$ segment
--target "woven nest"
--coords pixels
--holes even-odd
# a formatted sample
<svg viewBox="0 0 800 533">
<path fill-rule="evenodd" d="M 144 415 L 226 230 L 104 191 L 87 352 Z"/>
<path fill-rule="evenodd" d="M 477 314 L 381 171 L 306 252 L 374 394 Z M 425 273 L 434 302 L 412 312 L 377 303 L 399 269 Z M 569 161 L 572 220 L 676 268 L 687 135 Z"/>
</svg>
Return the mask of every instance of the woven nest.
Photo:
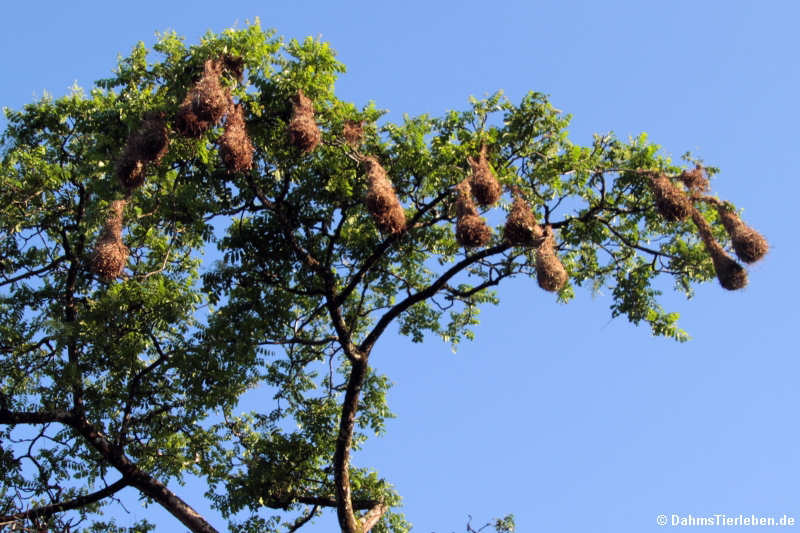
<svg viewBox="0 0 800 533">
<path fill-rule="evenodd" d="M 184 136 L 190 138 L 198 138 L 210 128 L 219 122 L 228 110 L 230 99 L 229 91 L 223 88 L 220 82 L 220 77 L 223 66 L 222 62 L 208 59 L 204 64 L 204 71 L 202 77 L 188 93 L 178 110 L 175 121 L 176 129 Z"/>
<path fill-rule="evenodd" d="M 492 205 L 497 202 L 501 194 L 501 187 L 489 166 L 486 155 L 487 150 L 486 145 L 482 145 L 477 161 L 469 157 L 467 159 L 472 171 L 469 179 L 472 191 L 479 205 L 484 206 Z"/>
<path fill-rule="evenodd" d="M 305 154 L 309 153 L 317 147 L 321 140 L 321 133 L 314 119 L 314 109 L 313 102 L 303 94 L 302 90 L 299 90 L 292 98 L 292 116 L 289 123 L 288 130 L 290 143 L 297 147 Z"/>
<path fill-rule="evenodd" d="M 652 174 L 649 182 L 655 198 L 655 206 L 664 219 L 671 222 L 679 221 L 684 219 L 690 214 L 692 207 L 691 202 L 687 195 L 672 183 L 668 177 L 662 174 L 658 175 Z"/>
<path fill-rule="evenodd" d="M 561 289 L 567 281 L 568 275 L 563 265 L 555 252 L 555 242 L 553 232 L 549 225 L 544 228 L 542 244 L 536 249 L 536 263 L 537 281 L 540 287 L 545 290 L 551 292 L 555 292 Z"/>
<path fill-rule="evenodd" d="M 380 231 L 385 234 L 395 234 L 404 231 L 406 223 L 405 214 L 392 185 L 384 169 L 374 157 L 368 157 L 365 161 L 367 168 L 368 189 L 365 202 L 367 209 L 375 221 Z"/>
<path fill-rule="evenodd" d="M 744 223 L 735 211 L 729 209 L 725 206 L 720 204 L 717 208 L 720 219 L 731 239 L 734 250 L 738 258 L 747 263 L 753 263 L 759 260 L 767 253 L 769 246 L 765 238 L 755 230 Z"/>
<path fill-rule="evenodd" d="M 158 165 L 166 154 L 169 146 L 169 135 L 162 113 L 152 113 L 146 115 L 139 128 L 129 136 L 116 168 L 118 178 L 122 186 L 129 190 L 140 187 L 144 182 L 147 163 Z"/>
<path fill-rule="evenodd" d="M 456 188 L 457 195 L 456 204 L 457 219 L 456 226 L 456 239 L 462 246 L 469 247 L 480 247 L 486 245 L 491 238 L 491 230 L 488 226 L 483 218 L 479 216 L 472 198 L 471 187 L 468 181 L 464 179 Z"/>
<path fill-rule="evenodd" d="M 715 272 L 722 287 L 728 290 L 737 290 L 746 286 L 748 282 L 747 273 L 745 269 L 729 256 L 713 236 L 711 228 L 703 215 L 697 209 L 692 208 L 692 219 L 697 227 L 700 236 L 704 243 L 706 249 L 711 257 Z"/>
<path fill-rule="evenodd" d="M 108 238 L 99 240 L 91 260 L 91 269 L 105 280 L 108 281 L 121 277 L 129 255 L 129 250 L 121 240 L 116 240 Z"/>
<path fill-rule="evenodd" d="M 707 192 L 710 188 L 710 184 L 708 178 L 706 177 L 702 166 L 698 165 L 692 170 L 684 170 L 677 178 L 691 191 L 702 193 L 703 192 Z"/>
<path fill-rule="evenodd" d="M 143 185 L 145 180 L 145 162 L 128 157 L 124 154 L 117 163 L 116 172 L 120 184 L 126 189 L 130 190 L 135 189 Z"/>
<path fill-rule="evenodd" d="M 226 121 L 225 130 L 220 139 L 220 155 L 229 172 L 243 172 L 251 169 L 253 164 L 253 159 L 254 147 L 247 133 L 242 104 L 238 104 L 233 106 L 227 117 Z"/>
<path fill-rule="evenodd" d="M 127 202 L 123 200 L 117 200 L 111 203 L 104 227 L 91 258 L 90 269 L 107 281 L 120 277 L 129 257 L 129 250 L 124 244 L 121 239 L 123 223 L 123 212 Z"/>
<path fill-rule="evenodd" d="M 540 244 L 543 234 L 542 229 L 537 222 L 535 216 L 530 207 L 518 191 L 514 191 L 514 200 L 504 227 L 504 239 L 512 245 L 523 246 L 535 246 Z"/>
<path fill-rule="evenodd" d="M 234 56 L 226 53 L 222 58 L 222 65 L 224 69 L 231 77 L 241 81 L 244 73 L 244 60 L 239 56 Z"/>
<path fill-rule="evenodd" d="M 343 127 L 343 136 L 350 147 L 358 147 L 361 143 L 364 135 L 363 122 L 346 121 Z"/>
</svg>

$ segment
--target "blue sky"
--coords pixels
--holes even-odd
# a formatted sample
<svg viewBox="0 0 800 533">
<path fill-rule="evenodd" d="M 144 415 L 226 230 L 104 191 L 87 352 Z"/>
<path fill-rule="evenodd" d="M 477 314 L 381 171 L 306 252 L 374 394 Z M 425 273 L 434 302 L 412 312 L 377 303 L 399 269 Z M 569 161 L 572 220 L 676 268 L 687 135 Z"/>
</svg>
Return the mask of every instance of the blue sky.
<svg viewBox="0 0 800 533">
<path fill-rule="evenodd" d="M 712 283 L 700 287 L 691 302 L 665 291 L 664 306 L 681 313 L 681 324 L 694 338 L 686 345 L 651 337 L 647 329 L 609 318 L 610 298 L 583 293 L 565 307 L 530 281 L 514 281 L 499 288 L 500 307 L 484 309 L 475 342 L 462 345 L 457 354 L 436 340 L 417 346 L 395 335 L 384 336 L 372 355 L 372 364 L 395 381 L 389 401 L 398 418 L 389 422 L 387 434 L 355 455 L 356 464 L 373 466 L 404 495 L 406 516 L 420 533 L 462 531 L 469 513 L 479 522 L 514 512 L 519 531 L 642 532 L 676 529 L 656 525 L 657 514 L 790 515 L 800 522 L 800 444 L 797 330 L 800 293 L 797 282 L 798 144 L 800 69 L 799 4 L 787 1 L 557 2 L 318 2 L 156 2 L 150 0 L 126 3 L 86 1 L 12 3 L 3 7 L 6 26 L 0 34 L 0 105 L 17 108 L 46 91 L 60 97 L 75 82 L 84 87 L 109 74 L 119 54 L 126 54 L 139 39 L 152 44 L 155 31 L 173 29 L 193 43 L 208 29 L 218 31 L 256 17 L 286 37 L 323 36 L 349 68 L 337 84 L 338 96 L 360 106 L 373 99 L 396 122 L 405 113 L 438 115 L 468 106 L 467 98 L 501 89 L 516 103 L 529 89 L 550 93 L 553 105 L 573 115 L 571 140 L 588 144 L 592 133 L 612 131 L 623 138 L 644 131 L 676 159 L 687 149 L 723 170 L 713 184 L 715 193 L 743 208 L 746 220 L 769 238 L 771 254 L 750 269 L 750 287 L 733 294 Z M 155 519 L 159 531 L 179 531 L 179 523 L 153 506 L 145 510 L 129 495 L 130 517 Z M 202 511 L 201 487 L 175 487 L 178 494 Z M 334 521 L 322 520 L 302 531 L 333 531 Z"/>
</svg>

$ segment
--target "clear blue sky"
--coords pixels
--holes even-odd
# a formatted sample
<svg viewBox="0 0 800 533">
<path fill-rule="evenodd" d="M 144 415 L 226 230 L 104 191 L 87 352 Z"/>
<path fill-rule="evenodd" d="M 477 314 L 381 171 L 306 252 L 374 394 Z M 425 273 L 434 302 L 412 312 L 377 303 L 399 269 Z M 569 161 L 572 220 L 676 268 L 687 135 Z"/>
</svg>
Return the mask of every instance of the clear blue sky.
<svg viewBox="0 0 800 533">
<path fill-rule="evenodd" d="M 800 522 L 800 391 L 798 254 L 800 81 L 799 3 L 789 1 L 545 2 L 365 2 L 167 1 L 105 2 L 76 0 L 71 2 L 9 2 L 3 6 L 4 28 L 0 35 L 0 105 L 17 108 L 45 91 L 60 97 L 74 81 L 85 87 L 110 73 L 118 54 L 126 54 L 139 39 L 151 45 L 156 30 L 174 29 L 193 43 L 208 29 L 217 31 L 255 17 L 287 37 L 321 36 L 329 41 L 349 70 L 337 84 L 339 97 L 361 105 L 372 99 L 396 121 L 405 113 L 438 115 L 467 105 L 467 97 L 503 89 L 514 102 L 530 89 L 549 93 L 555 106 L 574 115 L 571 139 L 586 144 L 594 132 L 613 131 L 623 137 L 645 131 L 676 158 L 688 149 L 723 170 L 714 183 L 715 192 L 745 209 L 745 219 L 768 237 L 773 248 L 765 260 L 750 269 L 750 287 L 737 293 L 724 292 L 715 282 L 700 288 L 691 302 L 666 293 L 665 307 L 679 312 L 693 340 L 685 345 L 651 337 L 648 330 L 610 319 L 609 298 L 582 293 L 565 307 L 530 282 L 513 282 L 500 288 L 501 306 L 484 310 L 476 342 L 464 344 L 456 355 L 436 340 L 415 346 L 395 335 L 385 336 L 370 361 L 395 381 L 389 403 L 399 418 L 389 422 L 387 436 L 369 443 L 354 461 L 377 468 L 404 495 L 406 516 L 420 533 L 463 531 L 468 513 L 479 523 L 513 511 L 520 531 L 637 533 L 675 529 L 656 525 L 657 514 L 788 514 Z M 179 523 L 153 506 L 146 510 L 129 497 L 130 517 L 156 520 L 159 531 L 180 531 Z M 202 487 L 186 486 L 175 490 L 200 510 Z M 322 520 L 302 531 L 334 531 L 333 520 Z M 218 516 L 208 515 L 223 530 Z"/>
</svg>

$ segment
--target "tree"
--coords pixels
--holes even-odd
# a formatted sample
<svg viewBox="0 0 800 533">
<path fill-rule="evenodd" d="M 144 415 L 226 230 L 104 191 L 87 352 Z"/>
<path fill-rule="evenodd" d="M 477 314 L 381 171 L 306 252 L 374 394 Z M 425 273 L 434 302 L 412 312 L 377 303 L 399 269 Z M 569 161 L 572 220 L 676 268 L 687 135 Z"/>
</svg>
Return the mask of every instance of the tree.
<svg viewBox="0 0 800 533">
<path fill-rule="evenodd" d="M 498 302 L 492 288 L 512 277 L 529 277 L 567 303 L 577 286 L 611 287 L 613 315 L 648 324 L 654 334 L 686 341 L 676 316 L 659 306 L 658 276 L 672 276 L 675 288 L 691 296 L 693 285 L 717 277 L 725 289 L 742 288 L 747 274 L 722 246 L 729 244 L 744 262 L 757 261 L 766 251 L 766 241 L 739 219 L 733 206 L 708 194 L 708 179 L 718 172 L 686 154 L 690 169 L 673 163 L 643 136 L 627 141 L 601 134 L 587 147 L 572 144 L 565 133 L 569 120 L 540 93 L 530 93 L 516 106 L 499 93 L 438 118 L 423 116 L 377 125 L 382 113 L 372 105 L 360 109 L 335 97 L 333 83 L 344 69 L 326 43 L 313 40 L 283 42 L 256 25 L 208 36 L 188 49 L 175 34 L 164 34 L 153 48 L 161 56 L 155 63 L 142 43 L 87 95 L 77 89 L 65 98 L 47 98 L 8 113 L 0 170 L 0 466 L 0 525 L 68 530 L 89 519 L 89 530 L 122 531 L 116 524 L 98 521 L 104 505 L 126 486 L 164 507 L 192 531 L 211 532 L 216 529 L 166 485 L 194 474 L 208 481 L 207 497 L 237 531 L 297 530 L 326 508 L 335 509 L 343 532 L 408 530 L 392 486 L 372 470 L 350 465 L 350 455 L 391 416 L 385 397 L 390 381 L 370 368 L 369 356 L 392 322 L 416 343 L 436 335 L 454 346 L 471 334 L 480 305 Z M 232 415 L 242 393 L 258 385 L 269 387 L 276 404 L 245 416 Z M 202 261 L 216 245 L 218 261 Z M 507 518 L 494 527 L 514 528 Z M 482 214 L 499 225 L 492 231 Z"/>
</svg>

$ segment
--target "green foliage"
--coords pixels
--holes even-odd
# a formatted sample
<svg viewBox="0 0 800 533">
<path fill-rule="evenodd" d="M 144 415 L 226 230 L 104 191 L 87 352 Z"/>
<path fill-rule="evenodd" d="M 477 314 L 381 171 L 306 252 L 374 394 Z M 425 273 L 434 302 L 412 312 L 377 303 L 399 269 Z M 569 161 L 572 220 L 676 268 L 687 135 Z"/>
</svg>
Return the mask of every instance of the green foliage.
<svg viewBox="0 0 800 533">
<path fill-rule="evenodd" d="M 693 284 L 710 280 L 715 274 L 690 223 L 666 223 L 656 212 L 643 170 L 680 171 L 644 135 L 627 141 L 599 134 L 590 146 L 576 146 L 567 139 L 568 116 L 555 109 L 544 94 L 531 92 L 515 105 L 500 93 L 439 117 L 406 117 L 401 125 L 379 121 L 384 113 L 371 104 L 361 109 L 334 96 L 334 81 L 345 70 L 328 44 L 312 39 L 285 42 L 256 25 L 207 36 L 190 48 L 176 34 L 162 34 L 151 52 L 141 42 L 120 63 L 113 77 L 102 80 L 87 94 L 78 90 L 62 98 L 45 97 L 17 111 L 6 110 L 0 182 L 0 411 L 42 412 L 75 410 L 78 396 L 87 420 L 139 467 L 164 483 L 193 474 L 207 478 L 209 499 L 237 531 L 280 531 L 323 509 L 302 502 L 334 496 L 334 476 L 331 469 L 346 382 L 351 372 L 348 344 L 368 354 L 390 321 L 397 319 L 400 333 L 419 343 L 432 334 L 454 345 L 471 338 L 481 305 L 499 302 L 491 288 L 512 277 L 535 277 L 535 251 L 502 242 L 502 208 L 486 211 L 495 226 L 492 241 L 485 249 L 465 251 L 455 242 L 453 188 L 469 174 L 467 159 L 486 143 L 491 165 L 505 187 L 517 186 L 540 220 L 556 228 L 559 253 L 571 279 L 557 297 L 565 303 L 579 286 L 610 290 L 612 315 L 648 323 L 653 334 L 686 341 L 687 335 L 676 326 L 677 315 L 660 307 L 661 275 L 672 276 L 675 287 L 690 296 Z M 245 69 L 242 81 L 226 73 L 221 82 L 243 106 L 256 157 L 251 173 L 228 174 L 217 151 L 220 126 L 196 140 L 173 136 L 165 159 L 149 169 L 145 185 L 132 193 L 124 218 L 124 240 L 132 253 L 123 279 L 106 284 L 87 268 L 110 202 L 123 196 L 113 171 L 125 141 L 149 111 L 172 116 L 208 60 L 228 55 L 241 58 Z M 37 437 L 7 423 L 0 434 L 5 443 L 14 435 L 24 444 L 4 446 L 0 459 L 4 472 L 0 490 L 24 493 L 26 502 L 49 502 L 47 486 L 83 483 L 92 491 L 116 475 L 97 448 L 67 426 L 50 425 Z M 367 186 L 364 171 L 340 135 L 346 121 L 364 121 L 365 137 L 359 153 L 374 155 L 388 172 L 410 224 L 398 236 L 381 235 L 363 204 Z M 386 429 L 388 377 L 368 371 L 361 393 L 353 446 Z M 313 100 L 324 143 L 306 157 L 288 142 L 289 97 L 300 88 Z M 366 468 L 351 469 L 353 498 L 401 504 L 390 484 Z M 400 532 L 411 528 L 401 515 L 390 510 L 373 530 Z M 260 408 L 251 413 L 233 415 L 243 393 L 258 388 Z M 494 524 L 496 531 L 513 531 L 511 515 Z M 114 524 L 96 523 L 90 531 L 124 531 Z M 705 210 L 721 240 L 725 238 L 712 210 Z M 126 531 L 149 531 L 142 523 Z"/>
</svg>

